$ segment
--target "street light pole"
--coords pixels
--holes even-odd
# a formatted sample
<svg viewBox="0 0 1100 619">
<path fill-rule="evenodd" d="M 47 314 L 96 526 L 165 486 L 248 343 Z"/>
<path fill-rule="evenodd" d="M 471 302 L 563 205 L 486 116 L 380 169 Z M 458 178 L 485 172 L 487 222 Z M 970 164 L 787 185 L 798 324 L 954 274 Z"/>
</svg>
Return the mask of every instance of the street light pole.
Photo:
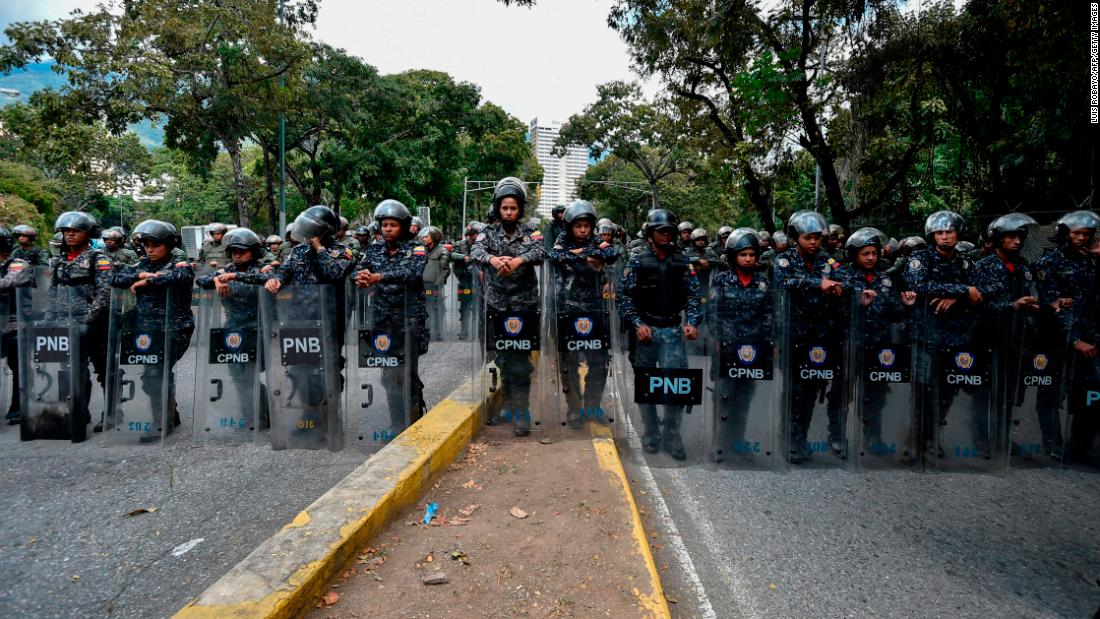
<svg viewBox="0 0 1100 619">
<path fill-rule="evenodd" d="M 467 191 L 468 177 L 464 177 L 463 205 L 462 208 L 462 225 L 460 231 L 460 233 L 464 235 L 465 233 L 467 217 Z"/>
</svg>

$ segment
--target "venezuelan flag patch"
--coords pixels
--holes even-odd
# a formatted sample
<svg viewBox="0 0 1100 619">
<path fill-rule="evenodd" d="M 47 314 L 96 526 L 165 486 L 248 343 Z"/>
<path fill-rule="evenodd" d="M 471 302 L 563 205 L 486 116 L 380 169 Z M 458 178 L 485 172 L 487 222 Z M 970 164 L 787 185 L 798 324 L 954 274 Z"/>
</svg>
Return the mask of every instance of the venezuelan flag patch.
<svg viewBox="0 0 1100 619">
<path fill-rule="evenodd" d="M 422 246 L 416 246 L 413 250 L 413 254 L 418 257 L 426 256 L 426 247 Z"/>
<path fill-rule="evenodd" d="M 112 267 L 110 260 L 103 258 L 98 258 L 96 265 L 97 270 L 110 270 Z"/>
<path fill-rule="evenodd" d="M 537 242 L 542 241 L 543 235 L 540 230 L 534 230 L 530 236 L 531 240 Z"/>
</svg>

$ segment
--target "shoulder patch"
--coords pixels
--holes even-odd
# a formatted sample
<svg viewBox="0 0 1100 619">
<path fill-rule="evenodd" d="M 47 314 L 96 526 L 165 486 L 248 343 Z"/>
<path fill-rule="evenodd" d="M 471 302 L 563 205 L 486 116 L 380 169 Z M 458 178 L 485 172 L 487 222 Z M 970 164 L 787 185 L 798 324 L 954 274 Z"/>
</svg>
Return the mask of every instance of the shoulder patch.
<svg viewBox="0 0 1100 619">
<path fill-rule="evenodd" d="M 484 232 L 482 232 L 477 235 L 475 242 L 480 242 L 485 240 L 486 236 Z"/>
<path fill-rule="evenodd" d="M 908 265 L 910 269 L 917 270 L 922 269 L 923 265 L 919 259 L 914 258 L 910 261 Z"/>
<path fill-rule="evenodd" d="M 342 256 L 343 254 L 343 250 L 338 248 L 330 250 L 329 251 L 329 255 L 334 258 L 338 258 Z"/>
<path fill-rule="evenodd" d="M 777 265 L 782 268 L 786 268 L 789 267 L 789 260 L 785 258 L 779 258 L 776 262 Z"/>
<path fill-rule="evenodd" d="M 1026 270 L 1028 271 L 1024 271 L 1024 276 L 1026 280 L 1031 281 L 1032 279 L 1032 274 L 1030 270 Z"/>
<path fill-rule="evenodd" d="M 414 247 L 412 251 L 414 256 L 421 257 L 425 256 L 427 252 L 425 247 L 423 245 L 419 245 Z"/>
<path fill-rule="evenodd" d="M 758 284 L 758 288 L 762 291 L 766 291 L 768 288 L 768 283 L 764 281 L 760 281 Z"/>
<path fill-rule="evenodd" d="M 530 235 L 530 239 L 535 242 L 543 240 L 543 235 L 541 231 L 536 229 Z"/>
<path fill-rule="evenodd" d="M 180 261 L 175 264 L 175 267 L 178 268 L 190 267 L 190 263 L 186 261 Z"/>
<path fill-rule="evenodd" d="M 888 288 L 893 286 L 892 285 L 892 281 L 890 277 L 885 275 L 882 279 L 882 281 L 883 285 Z"/>
</svg>

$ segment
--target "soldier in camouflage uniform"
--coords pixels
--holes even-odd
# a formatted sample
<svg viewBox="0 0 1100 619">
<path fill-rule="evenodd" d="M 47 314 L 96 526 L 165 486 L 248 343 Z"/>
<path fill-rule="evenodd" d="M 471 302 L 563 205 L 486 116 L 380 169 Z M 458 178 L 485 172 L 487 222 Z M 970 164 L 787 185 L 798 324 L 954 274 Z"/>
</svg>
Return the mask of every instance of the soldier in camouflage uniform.
<svg viewBox="0 0 1100 619">
<path fill-rule="evenodd" d="M 471 315 L 476 306 L 474 289 L 476 285 L 474 281 L 476 264 L 471 264 L 471 253 L 474 242 L 484 226 L 480 222 L 472 221 L 466 227 L 464 239 L 456 243 L 451 253 L 452 260 L 451 265 L 457 279 L 456 288 L 459 307 L 460 330 L 459 339 L 464 341 L 470 337 L 470 329 Z"/>
<path fill-rule="evenodd" d="M 939 348 L 965 346 L 971 343 L 977 314 L 974 310 L 982 300 L 981 292 L 972 284 L 974 264 L 956 250 L 958 239 L 964 228 L 964 221 L 960 215 L 947 211 L 940 211 L 928 216 L 925 225 L 925 235 L 932 246 L 912 253 L 905 270 L 905 279 L 909 289 L 918 295 L 917 307 L 920 348 L 917 358 L 917 379 L 927 404 L 923 413 L 922 428 L 932 428 L 934 423 L 944 426 L 947 422 L 946 415 L 957 393 L 957 389 L 940 389 L 939 402 L 933 402 L 934 384 L 938 379 L 934 372 L 936 352 Z M 935 433 L 926 433 L 925 449 L 927 455 L 933 446 L 930 437 Z M 988 450 L 989 445 L 978 445 L 979 450 Z"/>
<path fill-rule="evenodd" d="M 695 228 L 693 223 L 689 221 L 684 221 L 679 224 L 677 228 L 678 232 L 677 244 L 682 251 L 686 251 L 692 248 L 691 235 Z"/>
<path fill-rule="evenodd" d="M 354 236 L 359 245 L 360 249 L 360 253 L 363 253 L 368 246 L 373 242 L 373 235 L 368 225 L 359 225 L 354 232 Z"/>
<path fill-rule="evenodd" d="M 1069 212 L 1058 221 L 1055 240 L 1058 244 L 1036 262 L 1039 301 L 1049 319 L 1045 333 L 1055 342 L 1068 342 L 1071 356 L 1064 364 L 1074 380 L 1068 392 L 1073 393 L 1079 384 L 1100 380 L 1100 277 L 1100 265 L 1096 256 L 1097 231 L 1100 226 L 1100 216 L 1091 211 L 1078 210 Z M 1080 403 L 1070 405 L 1071 422 L 1070 435 L 1063 457 L 1067 462 L 1098 462 L 1100 454 L 1096 444 L 1098 424 L 1094 414 L 1091 418 L 1079 409 Z M 1037 402 L 1040 418 L 1057 419 L 1060 402 L 1060 390 L 1054 388 L 1039 390 Z M 1043 429 L 1044 441 L 1049 440 L 1052 445 L 1060 444 L 1062 438 L 1054 434 L 1056 429 L 1052 420 L 1051 427 Z"/>
<path fill-rule="evenodd" d="M 22 260 L 33 266 L 48 266 L 50 256 L 48 250 L 35 247 L 37 236 L 37 231 L 31 226 L 24 224 L 14 226 L 12 233 L 19 247 L 13 251 L 11 257 Z"/>
<path fill-rule="evenodd" d="M 248 228 L 236 228 L 226 234 L 223 240 L 231 260 L 216 271 L 196 278 L 195 284 L 203 290 L 216 290 L 225 309 L 224 329 L 239 329 L 258 332 L 259 293 L 269 276 L 262 272 L 261 255 L 265 255 L 260 237 Z M 247 362 L 229 364 L 227 368 L 239 396 L 238 401 L 250 406 L 260 368 L 257 357 Z M 262 401 L 260 411 L 245 410 L 243 415 L 250 424 L 267 417 L 266 407 Z"/>
<path fill-rule="evenodd" d="M 618 254 L 613 244 L 597 237 L 593 232 L 597 214 L 589 202 L 578 200 L 566 208 L 563 218 L 565 229 L 558 237 L 548 253 L 548 259 L 555 272 L 557 313 L 576 311 L 605 312 L 603 299 L 604 268 L 617 262 Z M 604 348 L 597 350 L 571 351 L 559 348 L 559 363 L 568 410 L 567 422 L 572 429 L 584 426 L 580 413 L 583 408 L 598 420 L 603 418 L 601 405 L 609 368 L 609 351 Z M 582 395 L 579 362 L 583 359 L 587 368 L 587 377 Z"/>
<path fill-rule="evenodd" d="M 535 270 L 546 259 L 541 230 L 521 222 L 527 202 L 526 185 L 519 179 L 509 177 L 499 181 L 494 191 L 490 219 L 495 221 L 484 228 L 475 241 L 471 254 L 472 259 L 485 274 L 485 304 L 490 312 L 521 311 L 536 311 L 539 306 L 539 285 Z M 534 369 L 530 352 L 509 350 L 497 352 L 496 363 L 501 372 L 502 406 L 506 417 L 509 413 L 515 421 L 514 434 L 524 436 L 530 432 L 530 388 Z"/>
<path fill-rule="evenodd" d="M 12 376 L 11 401 L 5 418 L 9 425 L 19 424 L 21 418 L 20 383 L 19 360 L 17 344 L 18 338 L 16 327 L 16 301 L 15 288 L 33 286 L 34 278 L 34 268 L 26 261 L 12 256 L 13 246 L 12 233 L 6 228 L 0 226 L 0 315 L 6 322 L 0 325 L 0 337 L 3 341 L 3 350 Z"/>
<path fill-rule="evenodd" d="M 346 217 L 340 216 L 340 228 L 337 234 L 337 242 L 351 249 L 354 257 L 357 263 L 361 253 L 361 243 L 353 236 L 348 236 L 349 222 Z"/>
<path fill-rule="evenodd" d="M 186 352 L 195 328 L 190 298 L 195 275 L 189 261 L 176 259 L 171 250 L 180 240 L 173 224 L 157 220 L 145 220 L 135 227 L 133 235 L 145 250 L 145 256 L 135 265 L 122 265 L 110 276 L 110 285 L 115 288 L 127 288 L 136 295 L 136 327 L 156 334 L 167 330 L 171 335 L 171 354 L 166 354 L 167 369 L 164 365 L 149 365 L 141 375 L 142 391 L 149 396 L 155 411 L 166 410 L 173 416 L 166 424 L 166 432 L 181 424 L 175 398 L 174 366 Z M 165 370 L 169 373 L 168 394 L 163 391 Z"/>
<path fill-rule="evenodd" d="M 125 246 L 125 237 L 120 231 L 113 229 L 108 229 L 102 233 L 102 237 L 105 246 L 104 253 L 112 258 L 116 266 L 123 265 L 133 265 L 137 263 L 139 259 L 137 253 Z"/>
<path fill-rule="evenodd" d="M 91 248 L 90 240 L 99 234 L 98 224 L 92 216 L 82 212 L 67 212 L 59 216 L 54 227 L 64 236 L 61 254 L 53 266 L 50 296 L 52 308 L 47 308 L 46 317 L 51 320 L 55 314 L 59 287 L 67 287 L 66 301 L 73 306 L 67 309 L 75 319 L 87 325 L 87 331 L 83 332 L 78 348 L 81 358 L 78 362 L 82 378 L 77 383 L 83 390 L 75 410 L 86 415 L 90 391 L 90 379 L 87 373 L 87 363 L 91 362 L 101 388 L 106 384 L 107 341 L 110 301 L 109 279 L 114 262 L 100 251 Z"/>
<path fill-rule="evenodd" d="M 866 227 L 855 231 L 846 241 L 847 261 L 848 266 L 841 271 L 840 279 L 860 301 L 857 318 L 862 337 L 859 344 L 866 348 L 888 345 L 892 341 L 891 332 L 895 324 L 904 321 L 908 316 L 908 310 L 916 301 L 916 294 L 910 291 L 902 292 L 895 277 L 884 272 L 879 266 L 883 248 L 887 242 L 885 235 L 876 228 Z M 878 445 L 881 441 L 882 415 L 890 389 L 889 384 L 885 383 L 866 381 L 863 386 L 862 401 L 859 406 L 863 419 L 864 445 Z"/>
<path fill-rule="evenodd" d="M 827 230 L 824 218 L 818 213 L 811 211 L 798 211 L 791 216 L 787 225 L 787 235 L 794 241 L 791 248 L 777 255 L 773 269 L 773 284 L 776 289 L 789 291 L 789 326 L 793 350 L 798 350 L 811 344 L 824 342 L 835 357 L 842 359 L 841 318 L 845 309 L 842 297 L 848 288 L 841 282 L 840 264 L 827 254 L 822 244 Z M 797 464 L 807 462 L 812 457 L 807 442 L 817 393 L 826 391 L 829 443 L 835 455 L 843 455 L 844 426 L 842 416 L 843 376 L 829 381 L 822 379 L 802 379 L 797 375 L 797 364 L 791 364 L 787 378 L 790 391 L 790 433 L 789 462 Z"/>
<path fill-rule="evenodd" d="M 721 346 L 731 346 L 743 342 L 769 342 L 773 336 L 773 310 L 768 277 L 760 269 L 757 261 L 762 248 L 758 233 L 750 228 L 740 228 L 727 234 L 724 249 L 726 269 L 715 274 L 711 286 L 715 321 L 711 324 Z M 722 393 L 716 422 L 717 444 L 722 446 L 722 453 L 751 453 L 738 448 L 745 440 L 745 432 L 752 402 L 757 386 L 756 381 L 737 381 L 727 376 L 720 376 L 717 387 Z M 716 373 L 718 358 L 712 358 L 712 371 Z M 719 455 L 715 452 L 714 459 L 719 460 Z"/>
<path fill-rule="evenodd" d="M 428 353 L 430 333 L 426 325 L 428 313 L 425 301 L 423 276 L 428 253 L 426 247 L 413 237 L 411 230 L 412 215 L 403 204 L 395 200 L 384 200 L 375 209 L 374 218 L 382 231 L 384 241 L 367 247 L 352 277 L 359 288 L 373 288 L 374 328 L 402 336 L 411 342 L 407 348 L 410 358 L 406 360 L 410 385 L 410 421 L 414 422 L 422 417 L 426 410 L 423 394 L 423 384 L 419 376 L 419 356 Z M 382 369 L 393 427 L 402 429 L 405 421 L 403 395 L 405 389 L 402 369 L 386 367 Z"/>
<path fill-rule="evenodd" d="M 623 273 L 618 295 L 620 319 L 632 328 L 636 342 L 632 361 L 635 368 L 687 368 L 687 360 L 683 337 L 694 341 L 698 336 L 698 328 L 703 318 L 700 285 L 691 264 L 675 242 L 677 220 L 673 214 L 663 209 L 654 209 L 647 216 L 644 233 L 650 245 L 636 256 L 631 257 Z M 684 409 L 683 405 L 665 405 L 663 418 L 659 419 L 655 404 L 639 404 L 645 429 L 642 439 L 643 449 L 654 454 L 662 447 L 676 460 L 685 460 L 686 454 L 679 430 Z"/>
<path fill-rule="evenodd" d="M 427 249 L 426 265 L 423 270 L 423 286 L 431 336 L 432 340 L 441 341 L 443 337 L 445 314 L 444 295 L 446 288 L 446 283 L 451 271 L 451 254 L 442 244 L 442 231 L 434 226 L 428 226 L 422 230 L 417 240 Z"/>
<path fill-rule="evenodd" d="M 208 225 L 206 229 L 210 236 L 210 239 L 204 241 L 200 249 L 199 254 L 198 261 L 204 263 L 213 268 L 217 268 L 229 261 L 224 243 L 222 241 L 227 229 L 227 225 L 215 222 Z"/>
</svg>

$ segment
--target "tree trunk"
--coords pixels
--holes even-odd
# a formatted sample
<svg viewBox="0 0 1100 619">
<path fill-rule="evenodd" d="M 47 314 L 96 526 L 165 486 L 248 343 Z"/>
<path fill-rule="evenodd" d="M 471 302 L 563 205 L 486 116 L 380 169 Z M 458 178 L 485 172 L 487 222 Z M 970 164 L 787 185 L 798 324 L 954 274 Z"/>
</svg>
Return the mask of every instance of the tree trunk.
<svg viewBox="0 0 1100 619">
<path fill-rule="evenodd" d="M 241 151 L 239 139 L 230 139 L 223 142 L 229 155 L 231 160 L 234 178 L 234 186 L 237 200 L 238 220 L 237 225 L 247 228 L 251 228 L 251 217 L 247 203 L 246 187 L 241 159 Z"/>
<path fill-rule="evenodd" d="M 274 234 L 282 234 L 278 229 L 278 217 L 274 184 L 274 171 L 271 162 L 271 155 L 268 149 L 264 148 L 264 166 L 267 197 L 267 209 L 269 224 L 269 230 Z"/>
<path fill-rule="evenodd" d="M 659 203 L 657 181 L 654 179 L 649 179 L 650 183 L 651 193 L 651 210 L 660 208 Z"/>
</svg>

